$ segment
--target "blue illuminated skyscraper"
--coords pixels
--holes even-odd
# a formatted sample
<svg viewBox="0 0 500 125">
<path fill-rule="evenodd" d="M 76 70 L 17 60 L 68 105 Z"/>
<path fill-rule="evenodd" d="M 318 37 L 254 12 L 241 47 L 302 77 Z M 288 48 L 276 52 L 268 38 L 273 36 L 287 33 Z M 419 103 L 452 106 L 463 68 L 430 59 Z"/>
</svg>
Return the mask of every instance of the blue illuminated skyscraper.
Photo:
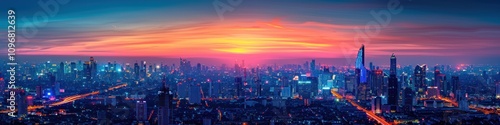
<svg viewBox="0 0 500 125">
<path fill-rule="evenodd" d="M 359 83 L 366 83 L 367 79 L 367 74 L 366 76 L 367 72 L 365 66 L 365 61 L 364 57 L 365 53 L 364 46 L 363 44 L 362 47 L 359 49 L 358 54 L 356 60 L 356 69 L 359 69 L 360 71 L 359 75 L 360 79 L 359 78 Z"/>
</svg>

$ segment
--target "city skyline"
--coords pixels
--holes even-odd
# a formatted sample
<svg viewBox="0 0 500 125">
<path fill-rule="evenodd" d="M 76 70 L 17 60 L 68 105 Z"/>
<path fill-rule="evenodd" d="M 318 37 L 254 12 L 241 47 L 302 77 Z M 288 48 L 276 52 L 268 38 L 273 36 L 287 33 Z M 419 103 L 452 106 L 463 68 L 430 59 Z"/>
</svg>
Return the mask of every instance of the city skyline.
<svg viewBox="0 0 500 125">
<path fill-rule="evenodd" d="M 388 0 L 380 1 L 323 0 L 212 0 L 127 1 L 111 0 L 102 1 L 49 0 L 40 0 L 33 2 L 4 1 L 0 6 L 6 13 L 7 21 L 0 24 L 4 29 L 0 34 L 5 43 L 0 54 L 6 55 L 0 62 L 0 125 L 56 124 L 115 125 L 121 124 L 142 125 L 208 125 L 291 124 L 296 125 L 327 124 L 340 125 L 349 124 L 384 125 L 419 124 L 500 124 L 500 15 L 500 2 L 496 0 Z"/>
</svg>

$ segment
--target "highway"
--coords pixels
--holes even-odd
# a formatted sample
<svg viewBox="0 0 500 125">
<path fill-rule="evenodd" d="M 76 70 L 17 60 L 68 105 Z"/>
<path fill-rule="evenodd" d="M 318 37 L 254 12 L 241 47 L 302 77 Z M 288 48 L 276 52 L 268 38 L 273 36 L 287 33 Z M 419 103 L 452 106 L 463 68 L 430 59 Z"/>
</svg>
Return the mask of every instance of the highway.
<svg viewBox="0 0 500 125">
<path fill-rule="evenodd" d="M 47 106 L 52 107 L 57 106 L 72 102 L 77 100 L 82 99 L 89 96 L 98 94 L 101 92 L 97 91 L 93 91 L 93 92 L 82 94 L 75 95 L 66 97 L 61 101 L 50 104 Z M 127 86 L 126 82 L 125 84 L 122 84 L 108 88 L 109 91 L 121 88 Z M 43 108 L 45 106 L 36 105 L 38 106 L 29 106 L 28 109 L 30 111 L 37 109 Z M 0 113 L 7 113 L 10 111 L 8 110 L 2 110 L 4 111 L 0 111 Z"/>
<path fill-rule="evenodd" d="M 366 113 L 368 117 L 369 116 L 372 120 L 373 119 L 379 123 L 383 125 L 390 125 L 392 124 L 388 122 L 383 118 L 378 116 L 372 112 L 368 110 L 367 110 L 361 106 L 359 105 L 354 101 L 350 99 L 345 98 L 346 100 L 358 109 Z M 343 96 L 332 90 L 331 92 L 335 97 L 340 99 L 344 98 Z"/>
<path fill-rule="evenodd" d="M 493 110 L 489 110 L 481 108 L 475 107 L 477 106 L 469 105 L 469 108 L 472 109 L 482 112 L 485 114 L 489 114 L 494 113 L 500 114 L 500 112 Z M 451 99 L 444 97 L 440 97 L 442 96 L 438 97 L 438 99 L 452 104 L 453 106 L 458 107 L 458 103 Z"/>
</svg>

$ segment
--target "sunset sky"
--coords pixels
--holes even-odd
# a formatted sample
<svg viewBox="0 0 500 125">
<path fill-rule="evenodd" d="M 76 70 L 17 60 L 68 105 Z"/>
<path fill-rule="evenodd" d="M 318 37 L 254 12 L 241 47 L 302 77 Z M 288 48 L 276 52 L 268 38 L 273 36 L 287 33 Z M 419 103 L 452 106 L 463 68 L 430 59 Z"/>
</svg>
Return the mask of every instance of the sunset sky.
<svg viewBox="0 0 500 125">
<path fill-rule="evenodd" d="M 316 0 L 306 2 L 295 0 L 243 0 L 239 5 L 232 5 L 225 0 L 206 0 L 188 1 L 184 0 L 136 2 L 117 0 L 102 0 L 94 2 L 70 0 L 70 2 L 59 6 L 59 11 L 48 16 L 47 23 L 40 16 L 37 22 L 33 17 L 38 14 L 45 13 L 44 8 L 35 2 L 26 3 L 9 1 L 1 5 L 2 10 L 12 9 L 16 10 L 17 24 L 17 54 L 22 55 L 51 56 L 55 55 L 72 56 L 121 56 L 175 58 L 210 58 L 260 60 L 279 59 L 354 58 L 360 44 L 355 42 L 356 34 L 355 27 L 362 29 L 371 21 L 378 22 L 370 12 L 379 12 L 387 10 L 391 0 L 370 0 L 370 2 L 353 2 L 349 0 Z M 395 53 L 399 59 L 406 59 L 407 63 L 417 62 L 421 59 L 431 59 L 429 63 L 462 63 L 452 61 L 461 61 L 467 63 L 498 63 L 500 59 L 500 1 L 495 0 L 483 1 L 459 0 L 401 0 L 399 4 L 402 7 L 400 13 L 390 15 L 391 19 L 385 27 L 381 27 L 379 33 L 369 38 L 371 42 L 365 42 L 367 59 L 386 64 L 391 54 Z M 220 19 L 213 1 L 219 1 L 233 9 L 224 13 Z M 30 29 L 36 29 L 38 33 L 32 33 Z M 1 37 L 5 41 L 5 31 Z M 6 50 L 6 46 L 1 46 L 0 49 Z M 1 26 L 6 27 L 5 21 Z"/>
</svg>

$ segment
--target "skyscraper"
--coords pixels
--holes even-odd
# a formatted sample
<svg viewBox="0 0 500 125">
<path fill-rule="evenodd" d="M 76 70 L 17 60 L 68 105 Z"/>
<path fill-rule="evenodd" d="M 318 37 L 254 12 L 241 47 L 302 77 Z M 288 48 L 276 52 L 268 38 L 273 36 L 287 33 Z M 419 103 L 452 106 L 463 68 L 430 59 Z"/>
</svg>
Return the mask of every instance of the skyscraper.
<svg viewBox="0 0 500 125">
<path fill-rule="evenodd" d="M 356 91 L 353 93 L 355 94 L 357 99 L 365 100 L 368 95 L 367 92 L 367 71 L 365 66 L 365 62 L 364 55 L 365 54 L 364 45 L 361 45 L 363 46 L 359 49 L 358 54 L 356 60 L 356 67 L 355 71 L 357 79 L 356 88 L 355 86 Z"/>
<path fill-rule="evenodd" d="M 311 98 L 317 95 L 318 95 L 318 89 L 319 91 L 318 86 L 318 78 L 316 77 L 307 77 L 307 81 L 308 79 L 311 83 L 311 87 L 310 85 L 312 91 L 311 92 Z"/>
<path fill-rule="evenodd" d="M 147 107 L 147 102 L 143 100 L 141 100 L 136 102 L 136 120 L 139 124 L 140 123 L 146 124 L 147 122 L 147 115 L 148 117 L 147 112 L 148 114 Z"/>
<path fill-rule="evenodd" d="M 438 98 L 440 95 L 438 85 L 439 81 L 441 81 L 439 76 L 440 72 L 441 71 L 437 70 L 437 67 L 435 67 L 434 76 L 434 81 L 428 84 L 427 87 L 426 94 L 427 92 L 427 97 L 430 98 Z"/>
<path fill-rule="evenodd" d="M 366 83 L 367 79 L 366 72 L 364 55 L 365 53 L 364 47 L 365 48 L 363 44 L 362 47 L 359 49 L 358 54 L 356 60 L 355 68 L 360 70 L 358 76 L 359 74 L 359 83 Z"/>
<path fill-rule="evenodd" d="M 388 85 L 388 103 L 391 107 L 391 112 L 395 112 L 397 110 L 398 104 L 398 99 L 399 95 L 398 88 L 398 83 L 396 71 L 396 58 L 394 54 L 393 54 L 390 59 L 390 63 L 391 63 L 389 80 Z"/>
<path fill-rule="evenodd" d="M 316 61 L 313 59 L 311 62 L 310 66 L 310 70 L 313 71 L 317 68 L 315 68 L 316 64 Z"/>
<path fill-rule="evenodd" d="M 135 63 L 134 66 L 134 75 L 136 80 L 138 80 L 140 77 L 140 67 L 138 63 Z"/>
<path fill-rule="evenodd" d="M 169 89 L 166 84 L 165 78 L 163 78 L 163 84 L 162 88 L 158 92 L 159 99 L 158 114 L 158 125 L 166 125 L 170 124 L 170 116 L 172 95 Z"/>
<path fill-rule="evenodd" d="M 458 90 L 460 90 L 460 88 L 459 77 L 457 76 L 452 76 L 451 79 L 452 86 L 452 90 L 453 94 L 455 94 L 456 95 Z"/>
<path fill-rule="evenodd" d="M 372 112 L 378 114 L 382 113 L 382 98 L 378 96 L 377 96 L 373 98 L 371 102 L 371 108 Z"/>
<path fill-rule="evenodd" d="M 146 78 L 147 70 L 147 64 L 146 63 L 148 62 L 144 61 L 141 61 L 140 68 L 140 77 L 142 78 Z"/>
<path fill-rule="evenodd" d="M 414 93 L 411 88 L 408 88 L 408 87 L 403 90 L 403 111 L 406 112 L 411 112 L 413 109 Z"/>
<path fill-rule="evenodd" d="M 397 77 L 396 67 L 397 63 L 396 60 L 396 56 L 393 54 L 395 53 L 393 53 L 390 59 L 390 75 L 396 75 Z"/>
<path fill-rule="evenodd" d="M 468 102 L 466 98 L 466 94 L 465 91 L 461 90 L 457 90 L 457 100 L 456 100 L 458 104 L 459 109 L 462 110 L 469 110 L 469 106 Z"/>
<path fill-rule="evenodd" d="M 89 64 L 90 68 L 91 75 L 90 79 L 92 80 L 95 80 L 97 76 L 97 64 L 96 60 L 92 57 L 90 57 L 90 66 Z"/>
<path fill-rule="evenodd" d="M 69 74 L 70 72 L 70 78 L 69 76 L 70 80 L 75 80 L 77 77 L 77 67 L 75 62 L 71 62 L 70 65 L 70 69 Z"/>
<path fill-rule="evenodd" d="M 414 76 L 413 82 L 415 87 L 415 91 L 416 91 L 420 94 L 418 95 L 423 95 L 426 90 L 426 84 L 425 86 L 426 80 L 425 81 L 426 73 L 426 65 L 420 65 L 422 66 L 417 65 L 414 70 Z"/>
<path fill-rule="evenodd" d="M 439 67 L 435 67 L 435 71 L 434 76 L 435 74 L 434 80 L 435 80 L 433 85 L 431 86 L 437 87 L 438 93 L 437 93 L 439 97 L 442 94 L 440 93 L 444 93 L 445 86 L 444 84 L 446 80 L 446 78 L 445 74 L 442 74 L 438 68 Z"/>
<path fill-rule="evenodd" d="M 364 67 L 365 62 L 364 57 L 364 53 L 365 55 L 364 50 L 364 45 L 362 45 L 362 46 L 358 51 L 357 57 L 356 59 L 356 63 L 355 61 L 356 65 L 356 68 L 359 68 Z"/>
<path fill-rule="evenodd" d="M 17 107 L 17 116 L 20 117 L 25 117 L 27 115 L 28 111 L 28 107 L 26 95 L 27 94 L 25 90 L 21 89 L 18 89 L 14 90 L 16 95 L 17 101 L 16 99 Z"/>
<path fill-rule="evenodd" d="M 92 74 L 91 69 L 91 63 L 89 61 L 85 61 L 83 65 L 83 78 L 85 81 L 90 82 L 92 77 L 91 72 Z"/>
<path fill-rule="evenodd" d="M 61 62 L 59 66 L 59 68 L 57 72 L 58 72 L 58 80 L 64 80 L 65 76 L 64 78 L 65 71 L 64 68 L 65 70 L 64 66 L 65 66 L 63 62 Z"/>
<path fill-rule="evenodd" d="M 235 88 L 235 94 L 236 92 L 235 96 L 238 97 L 242 97 L 244 95 L 243 90 L 242 86 L 243 87 L 242 83 L 243 85 L 242 81 L 242 77 L 235 77 L 235 86 L 234 84 Z"/>
<path fill-rule="evenodd" d="M 193 84 L 193 82 L 190 86 L 189 97 L 189 103 L 194 104 L 200 104 L 201 102 L 201 91 L 200 84 Z"/>
<path fill-rule="evenodd" d="M 372 76 L 371 79 L 372 84 L 371 87 L 372 95 L 375 96 L 380 96 L 384 94 L 384 75 L 383 70 L 379 69 L 378 70 L 378 66 L 377 69 L 372 71 L 371 76 Z"/>
<path fill-rule="evenodd" d="M 389 79 L 388 90 L 388 103 L 389 105 L 393 105 L 397 106 L 398 104 L 398 84 L 397 77 L 394 75 L 390 75 Z"/>
</svg>

